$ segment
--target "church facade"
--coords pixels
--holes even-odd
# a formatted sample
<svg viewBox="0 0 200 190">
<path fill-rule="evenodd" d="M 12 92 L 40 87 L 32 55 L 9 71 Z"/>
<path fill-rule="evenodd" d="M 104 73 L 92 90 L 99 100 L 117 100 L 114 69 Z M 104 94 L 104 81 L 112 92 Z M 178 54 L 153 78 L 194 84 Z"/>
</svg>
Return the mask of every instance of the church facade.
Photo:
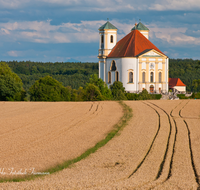
<svg viewBox="0 0 200 190">
<path fill-rule="evenodd" d="M 99 52 L 98 56 L 99 60 L 99 76 L 108 86 L 112 84 L 116 81 L 121 81 L 126 91 L 132 93 L 136 93 L 140 92 L 145 89 L 150 93 L 164 93 L 168 92 L 168 57 L 163 53 L 153 44 L 149 40 L 149 29 L 140 22 L 133 27 L 130 33 L 123 38 L 117 42 L 117 28 L 108 21 L 104 25 L 99 28 Z"/>
</svg>

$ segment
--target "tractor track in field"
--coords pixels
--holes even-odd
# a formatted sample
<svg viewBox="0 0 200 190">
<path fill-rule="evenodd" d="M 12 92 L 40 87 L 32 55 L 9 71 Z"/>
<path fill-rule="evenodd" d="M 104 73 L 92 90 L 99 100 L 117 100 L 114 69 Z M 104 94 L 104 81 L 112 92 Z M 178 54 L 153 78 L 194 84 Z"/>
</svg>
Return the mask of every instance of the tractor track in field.
<svg viewBox="0 0 200 190">
<path fill-rule="evenodd" d="M 150 189 L 156 187 L 158 183 L 159 184 L 160 184 L 167 180 L 168 176 L 169 176 L 171 163 L 172 161 L 174 149 L 176 138 L 176 131 L 175 129 L 175 134 L 172 134 L 172 129 L 173 127 L 171 121 L 170 116 L 164 109 L 157 105 L 149 101 L 147 102 L 150 104 L 144 103 L 153 109 L 157 114 L 159 118 L 159 124 L 161 127 L 161 121 L 163 116 L 162 116 L 158 113 L 158 109 L 162 111 L 167 117 L 167 119 L 169 123 L 169 131 L 167 139 L 165 151 L 163 157 L 163 158 L 160 164 L 159 169 L 156 176 L 154 180 L 138 186 L 137 188 L 143 189 L 143 188 L 147 189 L 146 188 Z M 164 167 L 167 168 L 167 171 L 164 172 L 168 174 L 168 175 L 164 175 L 164 179 L 158 179 L 161 177 L 163 173 Z M 171 150 L 169 150 L 170 142 L 172 138 L 172 145 Z M 167 160 L 167 155 L 170 154 L 168 157 L 169 157 Z M 168 159 L 168 164 L 167 162 Z M 169 166 L 169 170 L 168 168 Z M 165 166 L 166 165 L 168 166 Z"/>
<path fill-rule="evenodd" d="M 155 180 L 156 180 L 161 176 L 162 172 L 166 159 L 169 149 L 169 145 L 172 134 L 172 125 L 171 121 L 170 116 L 164 109 L 157 105 L 151 102 L 150 103 L 158 108 L 163 111 L 166 115 L 167 116 L 170 128 L 170 130 L 168 136 L 166 148 L 162 163 L 160 165 L 160 171 L 159 171 L 157 176 Z M 176 129 L 175 131 L 173 145 L 171 156 L 170 163 L 169 165 L 171 165 L 171 161 L 173 156 L 175 143 L 176 141 Z M 169 176 L 170 171 L 170 167 L 169 169 L 168 176 Z"/>
<path fill-rule="evenodd" d="M 189 102 L 189 101 L 180 109 L 179 114 L 180 118 L 182 118 L 186 126 L 188 133 L 189 144 L 190 154 L 191 162 L 195 177 L 196 182 L 198 185 L 198 189 L 200 189 L 200 185 L 199 176 L 197 172 L 196 166 L 195 166 L 193 153 L 192 148 L 191 138 L 190 134 L 191 134 L 188 124 L 185 119 L 186 118 L 182 116 L 181 113 L 181 112 Z M 187 119 L 189 119 L 188 117 Z"/>
<path fill-rule="evenodd" d="M 170 114 L 167 113 L 164 109 L 157 105 L 151 102 L 148 102 L 151 104 L 155 106 L 160 109 L 167 115 L 170 126 L 170 130 L 167 143 L 166 150 L 163 159 L 162 163 L 160 165 L 160 169 L 156 178 L 153 183 L 151 182 L 138 186 L 139 188 L 150 187 L 150 189 L 152 189 L 156 187 L 157 185 L 161 185 L 168 181 L 171 177 L 173 174 L 173 169 L 172 171 L 173 165 L 173 163 L 174 155 L 176 151 L 176 144 L 177 138 L 178 128 L 176 120 L 177 116 L 173 116 L 173 112 L 182 102 L 177 105 L 176 107 L 171 110 Z M 198 185 L 198 189 L 200 189 L 199 180 L 198 174 L 195 165 L 193 155 L 191 142 L 190 133 L 189 127 L 187 123 L 183 118 L 181 115 L 181 112 L 184 107 L 189 103 L 187 102 L 179 111 L 179 117 L 182 118 L 186 126 L 188 133 L 188 141 L 190 153 L 190 156 L 191 164 L 195 178 L 195 180 Z M 165 164 L 167 155 L 168 154 L 169 146 L 170 139 L 172 135 L 174 136 L 172 146 L 173 144 L 172 152 L 170 155 L 170 161 L 168 173 L 166 179 L 156 183 L 156 182 L 162 174 L 163 168 Z M 171 117 L 173 121 L 175 128 L 175 132 L 174 134 L 170 133 L 172 132 L 172 128 Z M 176 186 L 179 188 L 181 187 Z M 152 185 L 149 185 L 150 184 Z"/>
<path fill-rule="evenodd" d="M 173 113 L 177 107 L 179 107 L 183 102 L 183 101 L 179 103 L 175 108 L 171 110 L 170 115 L 174 123 L 175 127 L 175 135 L 173 147 L 173 151 L 171 159 L 169 173 L 167 178 L 163 183 L 163 184 L 169 180 L 173 175 L 173 168 L 174 156 L 178 150 L 176 150 L 177 135 L 179 134 L 179 125 L 178 125 L 176 120 L 181 118 L 183 121 L 187 130 L 188 144 L 190 153 L 190 157 L 192 169 L 195 177 L 195 180 L 198 186 L 198 188 L 200 188 L 198 175 L 197 172 L 194 162 L 192 150 L 191 143 L 190 132 L 189 127 L 187 123 L 183 117 L 181 116 L 181 112 L 186 105 L 187 105 L 189 101 L 181 107 L 178 111 L 178 115 L 173 115 Z M 176 187 L 180 188 L 179 186 Z"/>
<path fill-rule="evenodd" d="M 147 157 L 151 150 L 157 136 L 159 132 L 160 128 L 160 115 L 157 111 L 157 110 L 151 107 L 150 105 L 143 102 L 143 103 L 151 108 L 155 111 L 158 116 L 158 122 L 159 120 L 158 125 L 158 127 L 155 135 L 153 139 L 147 152 L 142 160 L 136 168 L 128 177 L 129 178 L 135 174 L 141 166 Z"/>
</svg>

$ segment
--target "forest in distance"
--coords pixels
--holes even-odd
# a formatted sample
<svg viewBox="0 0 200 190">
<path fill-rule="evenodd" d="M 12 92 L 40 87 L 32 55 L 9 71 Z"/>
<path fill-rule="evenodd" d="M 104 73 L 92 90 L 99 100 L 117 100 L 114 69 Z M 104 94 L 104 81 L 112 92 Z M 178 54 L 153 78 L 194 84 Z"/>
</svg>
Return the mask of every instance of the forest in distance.
<svg viewBox="0 0 200 190">
<path fill-rule="evenodd" d="M 29 88 L 33 85 L 35 81 L 41 78 L 49 75 L 60 82 L 65 86 L 70 86 L 74 89 L 78 89 L 80 86 L 84 87 L 89 81 L 90 76 L 93 74 L 98 74 L 98 63 L 91 63 L 85 62 L 87 63 L 59 62 L 54 63 L 50 62 L 42 63 L 44 62 L 20 61 L 9 61 L 5 63 L 7 63 L 14 73 L 15 73 L 22 79 L 24 89 L 28 92 Z M 191 59 L 169 59 L 169 78 L 180 78 L 183 83 L 187 85 L 187 92 L 191 92 L 200 91 L 200 85 L 196 86 L 194 84 L 194 80 L 200 80 L 200 61 Z"/>
</svg>

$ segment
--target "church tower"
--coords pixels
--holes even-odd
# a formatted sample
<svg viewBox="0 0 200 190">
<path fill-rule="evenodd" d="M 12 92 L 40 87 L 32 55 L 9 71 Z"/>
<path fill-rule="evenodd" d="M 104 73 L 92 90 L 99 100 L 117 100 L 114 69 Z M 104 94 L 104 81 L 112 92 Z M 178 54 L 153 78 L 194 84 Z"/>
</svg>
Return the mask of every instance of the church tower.
<svg viewBox="0 0 200 190">
<path fill-rule="evenodd" d="M 106 81 L 106 59 L 109 54 L 115 45 L 116 45 L 117 41 L 117 31 L 118 29 L 108 21 L 104 24 L 104 25 L 99 28 L 99 52 L 98 56 L 99 60 L 99 78 L 100 78 L 104 81 Z"/>
<path fill-rule="evenodd" d="M 131 31 L 135 30 L 139 30 L 141 34 L 142 33 L 148 40 L 149 38 L 149 29 L 140 22 L 137 24 L 136 22 L 135 25 L 131 30 Z"/>
</svg>

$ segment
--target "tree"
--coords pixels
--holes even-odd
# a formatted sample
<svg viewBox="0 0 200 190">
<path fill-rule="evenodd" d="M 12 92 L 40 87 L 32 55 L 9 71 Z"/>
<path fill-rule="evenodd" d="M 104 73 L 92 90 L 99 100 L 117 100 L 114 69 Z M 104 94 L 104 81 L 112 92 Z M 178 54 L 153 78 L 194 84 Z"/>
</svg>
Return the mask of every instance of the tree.
<svg viewBox="0 0 200 190">
<path fill-rule="evenodd" d="M 199 90 L 197 90 L 200 85 L 200 79 L 196 79 L 192 81 L 192 85 L 195 91 L 197 92 Z"/>
<path fill-rule="evenodd" d="M 105 83 L 101 78 L 97 78 L 99 77 L 95 74 L 91 75 L 91 76 L 89 80 L 89 83 L 92 84 L 93 84 L 98 87 L 102 95 L 105 100 L 110 100 L 112 99 L 112 95 L 111 91 Z"/>
<path fill-rule="evenodd" d="M 36 81 L 31 87 L 29 91 L 30 91 L 30 99 L 33 101 L 70 101 L 71 95 L 71 91 L 67 88 L 64 87 L 61 83 L 49 76 L 46 76 Z"/>
<path fill-rule="evenodd" d="M 89 84 L 86 86 L 85 93 L 85 100 L 88 101 L 98 101 L 103 100 L 103 97 L 98 87 L 93 84 Z"/>
<path fill-rule="evenodd" d="M 21 80 L 17 74 L 13 73 L 7 64 L 3 62 L 0 62 L 0 100 L 3 101 L 8 101 L 6 100 L 13 101 L 22 101 L 25 99 L 26 93 L 23 89 L 23 84 Z"/>
<path fill-rule="evenodd" d="M 112 86 L 111 84 L 110 86 L 114 101 L 115 100 L 125 100 L 127 99 L 125 95 L 125 88 L 123 87 L 123 83 L 119 81 L 115 81 Z"/>
</svg>

